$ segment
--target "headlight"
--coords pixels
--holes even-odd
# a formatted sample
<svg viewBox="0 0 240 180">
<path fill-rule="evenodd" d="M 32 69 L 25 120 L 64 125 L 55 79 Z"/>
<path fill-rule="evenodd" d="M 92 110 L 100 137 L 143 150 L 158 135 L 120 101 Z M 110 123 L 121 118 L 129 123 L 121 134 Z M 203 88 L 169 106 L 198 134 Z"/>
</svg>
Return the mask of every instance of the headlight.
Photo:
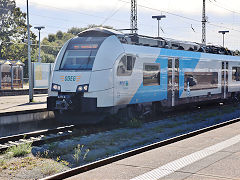
<svg viewBox="0 0 240 180">
<path fill-rule="evenodd" d="M 61 91 L 61 86 L 57 84 L 52 83 L 52 87 L 51 90 L 54 91 Z"/>
<path fill-rule="evenodd" d="M 90 86 L 86 84 L 84 85 L 79 85 L 77 88 L 76 92 L 88 92 L 88 87 Z"/>
<path fill-rule="evenodd" d="M 88 85 L 84 85 L 83 89 L 84 87 L 84 91 L 87 91 L 88 89 Z"/>
<path fill-rule="evenodd" d="M 77 91 L 82 91 L 83 89 L 83 87 L 82 86 L 78 86 Z"/>
</svg>

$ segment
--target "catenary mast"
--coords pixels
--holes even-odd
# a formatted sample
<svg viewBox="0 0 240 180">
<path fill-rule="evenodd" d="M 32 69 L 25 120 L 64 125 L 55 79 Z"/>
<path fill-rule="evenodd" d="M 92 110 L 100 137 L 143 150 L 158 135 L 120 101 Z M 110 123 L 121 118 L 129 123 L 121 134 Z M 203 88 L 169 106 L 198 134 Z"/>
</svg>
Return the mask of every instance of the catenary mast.
<svg viewBox="0 0 240 180">
<path fill-rule="evenodd" d="M 203 4 L 202 19 L 202 43 L 205 44 L 206 44 L 206 21 L 207 23 L 206 16 L 206 4 L 205 0 L 203 0 Z"/>
<path fill-rule="evenodd" d="M 131 14 L 130 25 L 131 33 L 137 33 L 137 0 L 131 0 Z"/>
</svg>

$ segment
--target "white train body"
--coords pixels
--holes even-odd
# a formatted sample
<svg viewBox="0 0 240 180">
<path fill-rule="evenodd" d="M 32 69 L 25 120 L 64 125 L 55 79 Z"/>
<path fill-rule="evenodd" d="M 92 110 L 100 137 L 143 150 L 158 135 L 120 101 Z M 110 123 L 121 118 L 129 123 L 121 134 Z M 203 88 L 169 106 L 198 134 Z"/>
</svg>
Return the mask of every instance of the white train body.
<svg viewBox="0 0 240 180">
<path fill-rule="evenodd" d="M 226 99 L 239 93 L 240 89 L 240 56 L 233 56 L 221 55 L 190 51 L 169 49 L 139 45 L 134 45 L 130 43 L 125 43 L 118 37 L 122 34 L 109 30 L 96 29 L 83 32 L 77 37 L 70 40 L 64 45 L 57 56 L 49 90 L 48 105 L 48 110 L 76 110 L 80 112 L 91 112 L 102 111 L 115 112 L 122 107 L 135 104 L 150 104 L 159 103 L 163 106 L 174 106 L 182 104 L 217 99 Z"/>
</svg>

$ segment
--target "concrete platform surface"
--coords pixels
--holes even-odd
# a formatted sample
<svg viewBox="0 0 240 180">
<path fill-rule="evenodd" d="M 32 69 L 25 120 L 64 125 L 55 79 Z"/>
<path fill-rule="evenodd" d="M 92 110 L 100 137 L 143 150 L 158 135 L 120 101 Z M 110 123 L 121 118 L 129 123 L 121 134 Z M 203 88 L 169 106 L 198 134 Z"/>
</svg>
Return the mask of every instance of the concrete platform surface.
<svg viewBox="0 0 240 180">
<path fill-rule="evenodd" d="M 153 150 L 125 159 L 116 162 L 78 175 L 68 178 L 70 180 L 93 180 L 108 179 L 106 180 L 114 179 L 121 180 L 126 179 L 139 180 L 143 180 L 147 179 L 152 180 L 158 179 L 177 180 L 215 180 L 226 179 L 240 180 L 240 122 L 238 122 L 224 127 L 207 132 L 191 138 L 187 139 Z"/>
<path fill-rule="evenodd" d="M 12 96 L 0 96 L 0 113 L 12 112 L 21 111 L 31 110 L 38 109 L 43 109 L 47 107 L 46 103 L 47 95 L 48 94 L 36 94 L 38 95 L 34 95 L 34 101 L 31 103 L 29 103 L 29 97 L 28 95 Z"/>
</svg>

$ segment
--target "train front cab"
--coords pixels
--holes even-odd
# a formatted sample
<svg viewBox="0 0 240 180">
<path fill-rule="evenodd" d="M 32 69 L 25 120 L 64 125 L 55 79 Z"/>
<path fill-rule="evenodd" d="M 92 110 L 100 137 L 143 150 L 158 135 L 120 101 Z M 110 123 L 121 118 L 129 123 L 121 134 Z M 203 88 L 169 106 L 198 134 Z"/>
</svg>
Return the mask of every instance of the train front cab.
<svg viewBox="0 0 240 180">
<path fill-rule="evenodd" d="M 81 37 L 77 37 L 72 39 L 64 45 L 57 58 L 51 82 L 51 86 L 49 89 L 49 96 L 47 100 L 48 110 L 58 111 L 59 112 L 74 111 L 79 113 L 103 111 L 109 107 L 113 107 L 113 66 L 116 60 L 124 51 L 120 42 L 115 35 L 96 36 L 92 37 L 87 36 Z"/>
<path fill-rule="evenodd" d="M 93 38 L 89 37 L 77 37 L 70 40 L 65 47 L 63 47 L 56 61 L 49 94 L 48 101 L 48 109 L 55 110 L 66 110 L 73 109 L 77 107 L 83 111 L 88 109 L 92 107 L 96 106 L 96 99 L 92 98 L 83 98 L 83 94 L 89 91 L 89 83 L 94 61 L 98 50 L 105 37 L 97 37 Z"/>
</svg>

